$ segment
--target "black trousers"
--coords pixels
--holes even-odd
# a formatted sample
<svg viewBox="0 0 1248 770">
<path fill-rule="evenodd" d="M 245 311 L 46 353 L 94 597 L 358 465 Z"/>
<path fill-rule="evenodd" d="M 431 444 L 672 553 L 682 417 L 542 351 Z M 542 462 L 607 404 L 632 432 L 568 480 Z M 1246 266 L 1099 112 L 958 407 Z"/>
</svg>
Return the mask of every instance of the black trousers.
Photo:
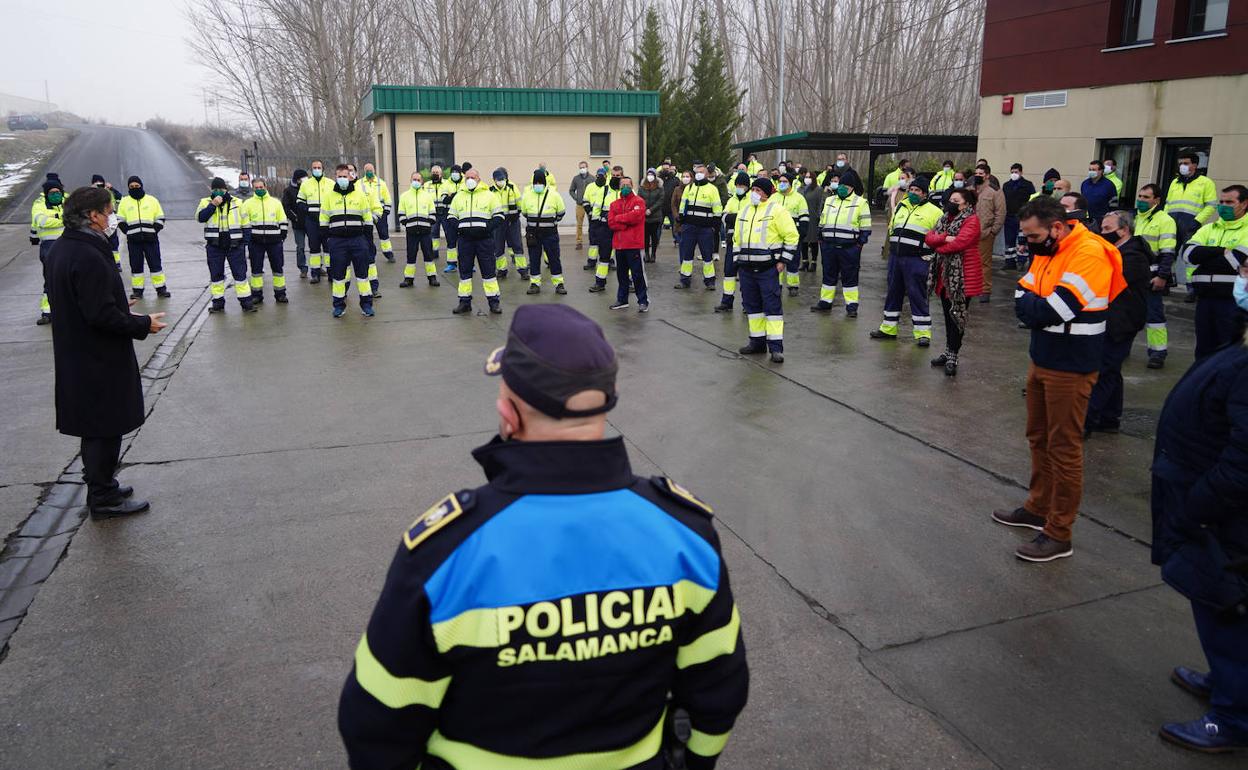
<svg viewBox="0 0 1248 770">
<path fill-rule="evenodd" d="M 964 331 L 959 329 L 951 315 L 951 309 L 952 305 L 949 299 L 941 294 L 941 302 L 943 310 L 945 322 L 947 341 L 946 345 L 948 352 L 955 354 L 959 353 L 964 337 Z"/>
<path fill-rule="evenodd" d="M 88 489 L 88 503 L 93 506 L 109 505 L 118 501 L 116 492 L 119 486 L 115 476 L 119 461 L 122 436 L 101 438 L 97 437 L 82 437 L 81 442 L 81 453 L 84 471 L 84 476 Z"/>
<path fill-rule="evenodd" d="M 645 222 L 645 253 L 649 255 L 656 255 L 662 229 L 662 220 L 651 222 L 649 221 Z"/>
</svg>

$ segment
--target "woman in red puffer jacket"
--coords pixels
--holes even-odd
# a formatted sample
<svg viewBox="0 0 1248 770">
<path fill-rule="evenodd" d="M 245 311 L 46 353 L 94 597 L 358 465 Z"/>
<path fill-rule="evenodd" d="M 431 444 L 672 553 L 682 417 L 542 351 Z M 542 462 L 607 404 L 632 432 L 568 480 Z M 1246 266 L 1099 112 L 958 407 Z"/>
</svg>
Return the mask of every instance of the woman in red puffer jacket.
<svg viewBox="0 0 1248 770">
<path fill-rule="evenodd" d="M 934 229 L 925 236 L 926 244 L 935 251 L 929 275 L 929 295 L 934 293 L 940 297 L 944 315 L 947 340 L 945 351 L 931 361 L 932 367 L 943 367 L 947 376 L 956 376 L 959 355 L 966 329 L 969 299 L 983 293 L 983 274 L 978 244 L 981 231 L 980 221 L 976 213 L 977 194 L 971 189 L 958 189 L 949 193 L 944 204 L 945 214 Z"/>
</svg>

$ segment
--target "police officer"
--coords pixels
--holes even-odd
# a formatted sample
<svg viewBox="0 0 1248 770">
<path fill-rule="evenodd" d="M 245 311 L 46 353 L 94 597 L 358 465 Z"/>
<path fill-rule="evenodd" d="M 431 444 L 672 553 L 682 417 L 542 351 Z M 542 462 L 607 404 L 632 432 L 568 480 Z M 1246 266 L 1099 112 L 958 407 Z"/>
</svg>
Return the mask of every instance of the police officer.
<svg viewBox="0 0 1248 770">
<path fill-rule="evenodd" d="M 919 347 L 929 347 L 931 342 L 931 319 L 927 286 L 929 264 L 932 253 L 925 243 L 926 234 L 935 226 L 942 216 L 941 210 L 926 200 L 928 185 L 925 177 L 915 177 L 908 187 L 905 198 L 899 202 L 890 220 L 887 293 L 881 326 L 868 335 L 873 339 L 897 339 L 903 300 L 909 298 L 914 337 Z"/>
<path fill-rule="evenodd" d="M 375 256 L 375 248 L 380 248 L 387 262 L 391 263 L 395 261 L 392 243 L 389 232 L 389 218 L 392 210 L 393 200 L 386 181 L 376 175 L 375 166 L 371 162 L 364 164 L 363 170 L 364 176 L 360 183 L 361 189 L 379 202 L 383 210 L 383 215 L 375 224 L 377 237 L 380 242 L 374 246 L 370 243 L 370 249 Z"/>
<path fill-rule="evenodd" d="M 131 175 L 127 181 L 127 196 L 115 204 L 119 230 L 126 235 L 131 272 L 131 290 L 133 298 L 142 298 L 145 285 L 144 262 L 151 273 L 152 284 L 159 298 L 170 298 L 163 269 L 159 239 L 159 234 L 165 225 L 165 215 L 158 199 L 146 192 L 140 177 Z"/>
<path fill-rule="evenodd" d="M 1237 338 L 1241 330 L 1242 318 L 1233 296 L 1233 288 L 1240 268 L 1248 258 L 1248 190 L 1244 185 L 1232 185 L 1222 190 L 1216 209 L 1217 219 L 1199 229 L 1182 249 L 1183 259 L 1194 268 L 1190 280 L 1195 288 L 1197 298 L 1195 320 L 1196 343 L 1195 358 L 1201 359 Z"/>
<path fill-rule="evenodd" d="M 796 265 L 799 237 L 795 224 L 782 202 L 776 197 L 773 182 L 761 176 L 751 186 L 749 202 L 740 208 L 736 217 L 734 237 L 734 258 L 740 279 L 743 308 L 748 317 L 749 343 L 738 351 L 742 354 L 755 354 L 769 351 L 771 362 L 783 363 L 783 329 L 784 325 L 779 274 L 786 262 L 789 267 Z"/>
<path fill-rule="evenodd" d="M 503 226 L 503 209 L 496 195 L 480 183 L 479 173 L 473 168 L 465 172 L 464 189 L 456 193 L 450 204 L 447 220 L 457 235 L 461 258 L 458 263 L 459 277 L 457 306 L 452 310 L 454 314 L 470 314 L 473 289 L 474 263 L 481 268 L 483 289 L 491 314 L 501 314 L 500 292 L 496 272 L 493 233 L 496 228 Z"/>
<path fill-rule="evenodd" d="M 1177 225 L 1171 216 L 1162 210 L 1158 185 L 1149 183 L 1141 187 L 1137 195 L 1135 206 L 1138 215 L 1135 222 L 1134 233 L 1146 242 L 1155 256 L 1150 290 L 1147 295 L 1146 333 L 1148 356 L 1148 369 L 1161 369 L 1164 365 L 1168 350 L 1168 330 L 1163 299 L 1174 282 L 1173 267 L 1177 252 Z"/>
<path fill-rule="evenodd" d="M 334 189 L 322 202 L 320 210 L 320 227 L 326 238 L 330 259 L 330 279 L 332 283 L 333 318 L 339 318 L 345 313 L 348 284 L 348 266 L 352 270 L 360 298 L 361 313 L 368 318 L 374 316 L 372 286 L 368 276 L 370 261 L 367 236 L 369 224 L 381 216 L 382 210 L 378 202 L 358 188 L 347 164 L 339 164 L 335 170 Z"/>
<path fill-rule="evenodd" d="M 494 193 L 503 209 L 504 215 L 503 224 L 494 230 L 493 241 L 497 278 L 506 279 L 508 272 L 508 256 L 513 258 L 521 280 L 529 280 L 528 260 L 520 234 L 520 214 L 519 207 L 520 193 L 516 186 L 511 182 L 506 168 L 498 167 L 492 172 L 493 184 L 489 189 Z"/>
<path fill-rule="evenodd" d="M 327 272 L 329 265 L 328 258 L 320 225 L 320 207 L 323 200 L 334 188 L 334 180 L 324 177 L 323 162 L 317 159 L 311 163 L 311 176 L 301 182 L 296 201 L 299 211 L 304 220 L 308 247 L 308 262 L 311 277 L 309 283 L 319 284 L 322 274 L 322 266 Z"/>
<path fill-rule="evenodd" d="M 750 181 L 750 176 L 745 170 L 739 170 L 734 177 L 734 187 L 724 206 L 723 217 L 725 236 L 725 254 L 723 284 L 721 301 L 714 309 L 715 313 L 732 312 L 738 281 L 738 270 L 734 255 L 734 235 L 736 218 L 741 208 L 749 203 L 748 197 Z"/>
<path fill-rule="evenodd" d="M 275 301 L 281 304 L 288 303 L 284 273 L 284 242 L 288 234 L 289 224 L 281 201 L 271 196 L 264 179 L 258 177 L 253 180 L 254 196 L 244 202 L 242 208 L 244 239 L 248 245 L 251 271 L 250 284 L 253 301 L 258 304 L 263 302 L 264 270 L 266 257 L 273 272 L 272 283 Z"/>
<path fill-rule="evenodd" d="M 436 265 L 436 251 L 433 246 L 432 233 L 436 221 L 434 193 L 427 188 L 420 171 L 412 172 L 409 189 L 400 196 L 398 207 L 399 221 L 406 234 L 406 263 L 400 288 L 409 288 L 414 285 L 418 252 L 423 255 L 425 275 L 430 287 L 440 286 Z"/>
<path fill-rule="evenodd" d="M 719 222 L 723 212 L 722 201 L 719 190 L 708 177 L 708 168 L 704 165 L 697 163 L 694 167 L 693 183 L 685 187 L 681 195 L 678 211 L 681 223 L 681 239 L 679 247 L 679 281 L 673 288 L 680 289 L 690 289 L 695 249 L 699 251 L 703 263 L 702 270 L 703 282 L 707 291 L 715 290 L 716 279 L 713 259 L 719 228 Z"/>
<path fill-rule="evenodd" d="M 868 242 L 871 232 L 871 216 L 867 200 L 838 180 L 834 194 L 827 197 L 819 219 L 822 278 L 819 301 L 810 308 L 812 312 L 830 313 L 836 295 L 838 279 L 843 289 L 847 317 L 856 318 L 858 314 L 859 292 L 858 284 L 862 247 Z"/>
<path fill-rule="evenodd" d="M 114 210 L 115 213 L 122 199 L 121 195 L 101 174 L 92 174 L 92 187 L 107 189 L 113 198 Z M 115 231 L 108 236 L 109 243 L 113 253 L 114 261 L 119 272 L 121 271 L 120 241 L 119 234 Z"/>
<path fill-rule="evenodd" d="M 55 174 L 48 174 L 47 179 L 42 186 L 42 192 L 32 204 L 31 215 L 31 238 L 38 243 L 40 262 L 46 267 L 47 256 L 64 231 L 63 216 L 64 188 Z M 51 307 L 48 294 L 46 273 L 45 269 L 44 287 L 40 302 L 40 318 L 36 321 L 37 325 L 46 325 L 51 323 Z"/>
<path fill-rule="evenodd" d="M 557 225 L 566 212 L 562 196 L 548 187 L 546 173 L 539 168 L 533 175 L 533 182 L 525 191 L 518 206 L 526 221 L 526 238 L 529 244 L 530 285 L 525 294 L 535 295 L 541 292 L 543 257 L 544 253 L 556 294 L 567 294 L 562 271 Z"/>
<path fill-rule="evenodd" d="M 254 312 L 258 309 L 253 302 L 247 276 L 247 264 L 244 250 L 241 205 L 231 194 L 225 181 L 217 176 L 211 180 L 211 195 L 202 199 L 197 206 L 197 218 L 204 226 L 207 261 L 210 277 L 210 303 L 209 312 L 225 312 L 225 268 L 228 263 L 235 285 L 236 296 L 243 312 Z"/>
<path fill-rule="evenodd" d="M 606 414 L 616 403 L 617 357 L 597 324 L 568 306 L 541 304 L 518 308 L 505 345 L 488 356 L 485 371 L 502 377 L 498 390 L 499 435 L 472 453 L 489 481 L 483 487 L 451 493 L 416 518 L 401 539 L 339 700 L 339 726 L 352 768 L 664 767 L 665 720 L 678 710 L 688 713 L 691 731 L 684 749 L 688 768 L 713 767 L 748 696 L 748 671 L 740 621 L 708 505 L 668 478 L 634 476 L 622 436 L 605 437 Z"/>
</svg>

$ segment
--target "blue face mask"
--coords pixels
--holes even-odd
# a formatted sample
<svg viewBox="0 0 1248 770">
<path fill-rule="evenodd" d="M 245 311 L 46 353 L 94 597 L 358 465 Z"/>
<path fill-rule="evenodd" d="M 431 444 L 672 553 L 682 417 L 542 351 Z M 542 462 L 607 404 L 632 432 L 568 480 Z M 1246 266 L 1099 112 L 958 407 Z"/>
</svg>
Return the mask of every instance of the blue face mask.
<svg viewBox="0 0 1248 770">
<path fill-rule="evenodd" d="M 1233 289 L 1233 296 L 1239 308 L 1245 312 L 1248 312 L 1248 278 L 1241 275 L 1236 277 Z"/>
</svg>

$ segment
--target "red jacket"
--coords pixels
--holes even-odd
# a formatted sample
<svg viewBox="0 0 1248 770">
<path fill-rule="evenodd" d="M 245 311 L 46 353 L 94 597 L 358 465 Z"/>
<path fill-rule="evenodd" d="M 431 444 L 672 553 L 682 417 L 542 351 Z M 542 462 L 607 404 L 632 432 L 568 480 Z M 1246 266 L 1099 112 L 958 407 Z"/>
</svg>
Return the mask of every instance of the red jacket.
<svg viewBox="0 0 1248 770">
<path fill-rule="evenodd" d="M 978 296 L 983 293 L 983 269 L 978 244 L 981 231 L 980 221 L 977 214 L 971 214 L 964 223 L 953 241 L 946 241 L 946 234 L 929 231 L 925 238 L 926 244 L 940 254 L 952 254 L 962 252 L 964 291 L 966 297 Z M 937 292 L 943 295 L 944 289 L 938 279 Z"/>
<path fill-rule="evenodd" d="M 634 192 L 627 197 L 621 197 L 612 202 L 608 210 L 608 225 L 613 232 L 613 248 L 617 250 L 622 249 L 639 250 L 644 248 L 645 219 L 646 207 L 644 200 Z"/>
</svg>

